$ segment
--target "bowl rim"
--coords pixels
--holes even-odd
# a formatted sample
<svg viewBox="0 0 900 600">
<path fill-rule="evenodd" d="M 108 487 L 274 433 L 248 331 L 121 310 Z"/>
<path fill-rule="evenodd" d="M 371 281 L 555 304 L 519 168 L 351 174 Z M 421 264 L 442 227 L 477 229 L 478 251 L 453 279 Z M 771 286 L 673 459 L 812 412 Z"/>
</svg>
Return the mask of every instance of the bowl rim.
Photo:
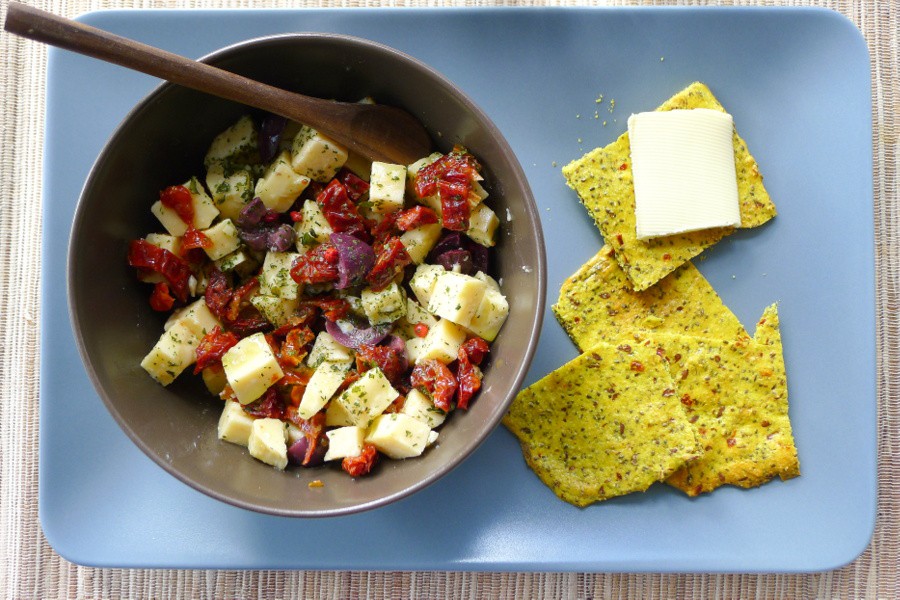
<svg viewBox="0 0 900 600">
<path fill-rule="evenodd" d="M 122 133 L 125 126 L 171 88 L 182 86 L 166 81 L 161 82 L 132 107 L 111 133 L 87 174 L 78 198 L 69 234 L 66 269 L 67 308 L 70 324 L 82 363 L 96 392 L 117 424 L 143 453 L 165 471 L 186 485 L 206 495 L 236 507 L 273 516 L 299 518 L 322 518 L 343 516 L 363 512 L 393 503 L 425 488 L 454 470 L 473 454 L 495 430 L 523 382 L 538 346 L 546 305 L 547 269 L 546 249 L 540 217 L 532 190 L 519 160 L 506 139 L 490 118 L 451 80 L 427 64 L 393 47 L 361 37 L 343 34 L 322 32 L 296 32 L 258 36 L 225 46 L 200 57 L 197 61 L 212 64 L 225 60 L 244 49 L 285 40 L 318 40 L 333 41 L 370 49 L 423 71 L 476 117 L 509 161 L 516 189 L 523 192 L 522 205 L 530 220 L 536 241 L 536 263 L 531 267 L 536 274 L 534 313 L 528 337 L 529 342 L 521 361 L 512 375 L 512 381 L 506 396 L 485 422 L 485 433 L 462 447 L 457 454 L 421 479 L 394 492 L 369 501 L 331 509 L 283 509 L 235 498 L 190 478 L 174 467 L 147 444 L 128 423 L 104 389 L 87 350 L 76 305 L 78 294 L 73 274 L 76 260 L 74 249 L 81 238 L 80 231 L 85 218 L 85 198 L 91 190 L 95 176 L 110 154 L 112 145 Z"/>
</svg>

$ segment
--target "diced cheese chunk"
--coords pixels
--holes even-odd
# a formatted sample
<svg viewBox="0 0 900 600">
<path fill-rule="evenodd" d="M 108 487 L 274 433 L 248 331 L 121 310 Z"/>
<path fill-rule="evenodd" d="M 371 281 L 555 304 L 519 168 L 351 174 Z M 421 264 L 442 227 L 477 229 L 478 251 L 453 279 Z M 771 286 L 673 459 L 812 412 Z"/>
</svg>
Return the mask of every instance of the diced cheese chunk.
<svg viewBox="0 0 900 600">
<path fill-rule="evenodd" d="M 227 379 L 221 365 L 215 364 L 204 368 L 201 372 L 202 379 L 208 391 L 215 396 L 219 396 L 227 384 Z"/>
<path fill-rule="evenodd" d="M 487 247 L 491 247 L 495 245 L 495 233 L 499 223 L 499 219 L 492 209 L 484 204 L 478 204 L 471 212 L 469 220 L 469 226 L 466 232 L 467 236 L 477 243 Z"/>
<path fill-rule="evenodd" d="M 251 432 L 255 419 L 246 413 L 239 403 L 229 400 L 224 403 L 224 408 L 218 422 L 218 439 L 246 447 L 249 443 Z"/>
<path fill-rule="evenodd" d="M 349 457 L 354 457 L 358 456 L 362 453 L 364 444 L 365 432 L 363 428 L 355 426 L 345 426 L 325 432 L 329 442 L 328 449 L 324 458 L 325 461 L 337 460 Z"/>
<path fill-rule="evenodd" d="M 236 123 L 218 135 L 211 144 L 204 159 L 204 164 L 208 167 L 213 164 L 219 162 L 245 158 L 256 150 L 258 137 L 254 123 L 251 117 L 244 115 Z"/>
<path fill-rule="evenodd" d="M 400 412 L 420 421 L 426 424 L 429 428 L 434 429 L 443 423 L 446 417 L 446 413 L 441 409 L 435 406 L 431 399 L 417 389 L 412 389 L 406 397 L 406 399 Z"/>
<path fill-rule="evenodd" d="M 321 331 L 317 335 L 312 348 L 307 358 L 307 365 L 316 369 L 323 361 L 340 362 L 352 360 L 354 356 L 353 351 L 337 342 L 330 334 L 325 331 Z"/>
<path fill-rule="evenodd" d="M 266 207 L 277 212 L 284 212 L 290 209 L 296 199 L 310 183 L 310 178 L 305 175 L 295 172 L 291 165 L 291 157 L 289 151 L 284 151 L 268 166 L 263 176 L 256 184 L 255 195 L 260 198 Z"/>
<path fill-rule="evenodd" d="M 285 423 L 278 419 L 272 418 L 260 418 L 253 422 L 248 442 L 248 449 L 251 456 L 280 470 L 284 470 L 287 465 L 287 447 L 286 443 L 287 437 Z"/>
<path fill-rule="evenodd" d="M 402 287 L 393 282 L 380 291 L 375 291 L 370 288 L 364 289 L 361 293 L 362 306 L 369 321 L 372 325 L 376 325 L 394 322 L 406 314 L 406 295 Z"/>
<path fill-rule="evenodd" d="M 415 337 L 411 337 L 405 340 L 405 344 L 407 356 L 410 363 L 415 364 L 419 362 L 419 356 L 423 353 L 425 338 Z"/>
<path fill-rule="evenodd" d="M 340 405 L 347 414 L 353 425 L 367 427 L 370 420 L 384 411 L 399 395 L 384 375 L 380 368 L 376 367 L 368 370 L 336 399 L 331 403 Z"/>
<path fill-rule="evenodd" d="M 239 216 L 241 210 L 252 200 L 254 191 L 253 176 L 250 170 L 245 168 L 227 166 L 219 161 L 210 165 L 207 170 L 206 183 L 214 203 L 219 210 L 222 217 L 234 220 Z"/>
<path fill-rule="evenodd" d="M 478 279 L 485 282 L 490 287 L 494 289 L 498 292 L 502 292 L 501 291 L 500 285 L 497 280 L 481 271 L 479 271 L 473 276 Z"/>
<path fill-rule="evenodd" d="M 428 306 L 437 278 L 447 271 L 442 266 L 433 264 L 421 264 L 416 269 L 409 283 L 410 287 L 421 305 Z"/>
<path fill-rule="evenodd" d="M 488 286 L 476 311 L 469 323 L 466 327 L 475 334 L 489 342 L 493 341 L 507 318 L 509 311 L 509 307 L 507 299 L 498 289 Z"/>
<path fill-rule="evenodd" d="M 195 361 L 195 349 L 199 343 L 199 339 L 184 321 L 178 321 L 165 331 L 145 358 L 141 361 L 141 366 L 157 381 L 164 386 L 170 384 L 185 369 Z"/>
<path fill-rule="evenodd" d="M 741 226 L 741 219 L 737 185 L 733 139 L 733 121 L 730 114 L 710 109 L 657 111 L 634 114 L 628 118 L 628 127 L 635 200 L 636 235 L 639 240 L 717 227 Z"/>
<path fill-rule="evenodd" d="M 303 126 L 293 140 L 292 167 L 295 172 L 310 178 L 315 181 L 322 183 L 330 181 L 348 158 L 347 150 L 334 141 L 308 126 Z"/>
<path fill-rule="evenodd" d="M 422 340 L 414 350 L 416 355 L 414 362 L 419 363 L 431 359 L 435 359 L 447 364 L 457 359 L 457 354 L 467 335 L 464 328 L 446 319 L 441 319 L 437 324 L 430 328 L 425 338 L 415 338 L 415 340 Z M 408 352 L 410 343 L 413 339 L 406 343 Z"/>
<path fill-rule="evenodd" d="M 215 261 L 216 266 L 223 272 L 235 271 L 239 276 L 245 276 L 251 271 L 255 270 L 258 265 L 255 259 L 242 249 L 239 249 Z"/>
<path fill-rule="evenodd" d="M 230 219 L 224 219 L 215 225 L 202 231 L 212 244 L 210 248 L 204 248 L 205 252 L 212 261 L 218 260 L 235 251 L 239 248 L 241 242 L 237 228 Z"/>
<path fill-rule="evenodd" d="M 355 420 L 351 414 L 345 406 L 335 401 L 332 401 L 327 404 L 326 413 L 326 426 L 332 427 L 355 426 Z"/>
<path fill-rule="evenodd" d="M 348 157 L 343 167 L 349 170 L 362 179 L 368 182 L 370 180 L 371 172 L 371 161 L 351 151 L 348 151 Z"/>
<path fill-rule="evenodd" d="M 426 424 L 405 414 L 399 413 L 382 414 L 374 420 L 365 437 L 365 442 L 373 445 L 381 452 L 393 459 L 403 459 L 421 455 L 427 445 L 430 429 Z"/>
<path fill-rule="evenodd" d="M 460 325 L 467 326 L 479 307 L 485 292 L 488 288 L 486 283 L 472 276 L 450 271 L 446 271 L 437 278 L 428 306 L 428 311 L 433 314 L 449 320 Z"/>
<path fill-rule="evenodd" d="M 278 381 L 284 374 L 263 333 L 256 333 L 241 340 L 224 354 L 222 358 L 222 363 L 229 383 L 241 404 L 248 404 L 263 395 L 269 387 Z"/>
<path fill-rule="evenodd" d="M 267 252 L 259 277 L 260 292 L 264 294 L 289 299 L 298 299 L 299 288 L 297 283 L 292 279 L 290 272 L 295 260 L 299 258 L 300 253 L 282 252 Z"/>
<path fill-rule="evenodd" d="M 192 199 L 193 217 L 191 227 L 200 230 L 208 228 L 219 213 L 212 200 L 207 194 L 201 183 L 195 177 L 182 185 L 190 191 Z M 173 236 L 179 237 L 184 235 L 188 228 L 188 224 L 183 221 L 176 211 L 163 205 L 158 199 L 151 207 L 151 212 L 156 216 L 167 232 Z"/>
<path fill-rule="evenodd" d="M 412 298 L 407 298 L 407 308 L 406 315 L 397 321 L 394 328 L 394 332 L 405 339 L 418 337 L 415 330 L 416 325 L 423 324 L 429 329 L 437 323 L 438 319 L 436 318 Z"/>
<path fill-rule="evenodd" d="M 400 239 L 403 244 L 413 263 L 418 265 L 423 263 L 428 254 L 438 241 L 441 234 L 442 228 L 440 223 L 434 223 L 425 225 L 412 229 L 401 234 Z"/>
<path fill-rule="evenodd" d="M 313 200 L 306 200 L 303 204 L 301 211 L 302 220 L 294 224 L 294 228 L 296 235 L 296 245 L 298 252 L 304 253 L 318 243 L 328 242 L 333 229 L 327 221 L 318 203 Z"/>
<path fill-rule="evenodd" d="M 479 180 L 472 181 L 472 186 L 469 199 L 474 208 L 474 206 L 484 201 L 489 195 L 488 193 L 481 184 Z"/>
<path fill-rule="evenodd" d="M 262 294 L 256 294 L 250 300 L 251 304 L 262 314 L 265 319 L 277 327 L 280 327 L 288 323 L 295 314 L 299 306 L 299 298 L 292 299 L 284 298 Z"/>
<path fill-rule="evenodd" d="M 340 362 L 323 361 L 316 369 L 308 382 L 297 410 L 298 415 L 304 419 L 309 419 L 319 412 L 332 397 L 343 382 L 352 362 L 351 360 Z"/>
<path fill-rule="evenodd" d="M 189 305 L 175 311 L 170 316 L 164 325 L 164 330 L 167 330 L 177 322 L 181 322 L 197 337 L 198 341 L 217 326 L 221 326 L 220 322 L 212 313 L 207 306 L 204 298 L 200 298 Z"/>
<path fill-rule="evenodd" d="M 406 178 L 406 167 L 402 165 L 380 162 L 372 162 L 369 193 L 369 201 L 372 209 L 375 213 L 383 215 L 398 211 L 403 207 Z"/>
</svg>

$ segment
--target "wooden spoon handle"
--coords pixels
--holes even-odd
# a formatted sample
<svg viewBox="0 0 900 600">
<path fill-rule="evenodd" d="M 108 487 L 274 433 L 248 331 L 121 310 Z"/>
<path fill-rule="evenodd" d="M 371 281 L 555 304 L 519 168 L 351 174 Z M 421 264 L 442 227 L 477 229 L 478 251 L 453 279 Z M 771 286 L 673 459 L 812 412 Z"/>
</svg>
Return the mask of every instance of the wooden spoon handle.
<svg viewBox="0 0 900 600">
<path fill-rule="evenodd" d="M 324 100 L 282 90 L 200 62 L 19 3 L 9 2 L 5 25 L 6 30 L 17 35 L 116 64 L 203 92 L 265 110 L 308 125 L 365 156 L 376 160 L 411 161 L 425 154 L 420 148 L 389 150 L 379 137 L 397 137 L 402 145 L 411 134 L 404 129 L 413 126 L 424 132 L 420 124 L 404 111 L 385 106 L 368 106 Z M 378 130 L 386 119 L 380 118 L 390 112 L 390 120 L 400 119 L 399 131 Z"/>
</svg>

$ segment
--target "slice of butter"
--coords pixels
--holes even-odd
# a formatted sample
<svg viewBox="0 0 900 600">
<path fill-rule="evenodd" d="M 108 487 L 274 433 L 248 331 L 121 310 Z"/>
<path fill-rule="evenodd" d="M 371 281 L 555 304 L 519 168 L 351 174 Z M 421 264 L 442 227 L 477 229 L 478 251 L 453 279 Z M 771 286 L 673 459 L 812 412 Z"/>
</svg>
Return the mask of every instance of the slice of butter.
<svg viewBox="0 0 900 600">
<path fill-rule="evenodd" d="M 631 115 L 628 120 L 628 127 L 635 199 L 636 233 L 638 239 L 646 239 L 710 228 L 741 225 L 733 143 L 733 121 L 730 114 L 710 109 L 679 110 L 646 112 Z"/>
</svg>

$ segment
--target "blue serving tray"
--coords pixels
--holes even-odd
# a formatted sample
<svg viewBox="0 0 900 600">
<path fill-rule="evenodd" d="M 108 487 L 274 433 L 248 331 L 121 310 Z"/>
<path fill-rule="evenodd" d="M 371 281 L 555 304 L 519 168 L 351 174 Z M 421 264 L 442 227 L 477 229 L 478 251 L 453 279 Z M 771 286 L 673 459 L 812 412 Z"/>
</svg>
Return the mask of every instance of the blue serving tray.
<svg viewBox="0 0 900 600">
<path fill-rule="evenodd" d="M 748 491 L 728 487 L 693 500 L 666 486 L 580 509 L 561 502 L 526 468 L 515 439 L 502 427 L 464 464 L 430 488 L 390 506 L 353 516 L 321 520 L 291 520 L 246 511 L 211 499 L 176 480 L 145 457 L 116 426 L 91 386 L 76 351 L 66 309 L 65 270 L 69 230 L 80 189 L 101 146 L 132 106 L 158 84 L 155 79 L 61 51 L 51 50 L 48 77 L 42 279 L 40 517 L 48 541 L 65 558 L 85 565 L 129 567 L 428 570 L 666 571 L 807 571 L 833 568 L 854 559 L 869 542 L 875 519 L 876 449 L 874 254 L 869 58 L 861 33 L 839 14 L 817 9 L 664 8 L 504 9 L 378 9 L 259 11 L 124 11 L 89 13 L 84 22 L 195 58 L 229 44 L 267 34 L 313 30 L 351 34 L 389 44 L 428 63 L 459 84 L 501 128 L 523 164 L 539 205 L 548 246 L 550 306 L 562 281 L 598 250 L 603 241 L 561 176 L 560 166 L 624 132 L 629 113 L 651 109 L 695 79 L 708 84 L 733 117 L 759 163 L 780 215 L 764 227 L 730 236 L 696 263 L 740 319 L 751 328 L 766 305 L 779 300 L 789 381 L 790 409 L 803 475 Z M 577 353 L 549 311 L 528 382 L 565 363 Z"/>
</svg>

